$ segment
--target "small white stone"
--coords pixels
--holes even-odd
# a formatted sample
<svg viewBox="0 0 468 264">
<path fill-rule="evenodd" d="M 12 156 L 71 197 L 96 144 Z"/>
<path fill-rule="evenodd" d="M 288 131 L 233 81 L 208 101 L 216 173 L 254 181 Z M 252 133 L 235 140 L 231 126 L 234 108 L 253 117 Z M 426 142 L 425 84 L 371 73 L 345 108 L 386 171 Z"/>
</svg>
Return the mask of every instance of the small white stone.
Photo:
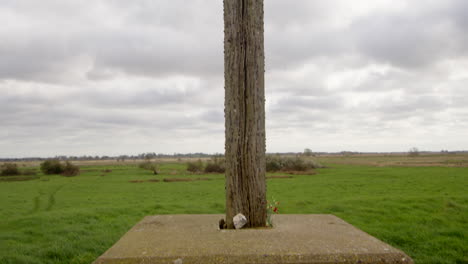
<svg viewBox="0 0 468 264">
<path fill-rule="evenodd" d="M 173 264 L 183 264 L 183 260 L 180 258 L 174 261 L 173 260 Z"/>
<path fill-rule="evenodd" d="M 242 214 L 240 213 L 233 217 L 233 223 L 236 229 L 241 229 L 247 222 L 247 218 Z"/>
</svg>

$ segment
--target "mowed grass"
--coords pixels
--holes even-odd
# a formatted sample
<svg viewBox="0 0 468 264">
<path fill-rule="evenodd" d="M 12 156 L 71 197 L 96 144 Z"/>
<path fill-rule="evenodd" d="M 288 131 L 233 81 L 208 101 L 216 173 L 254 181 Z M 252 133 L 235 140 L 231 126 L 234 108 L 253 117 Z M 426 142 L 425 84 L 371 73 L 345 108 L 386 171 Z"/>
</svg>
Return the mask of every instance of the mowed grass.
<svg viewBox="0 0 468 264">
<path fill-rule="evenodd" d="M 83 173 L 76 177 L 42 176 L 37 180 L 21 182 L 0 182 L 0 264 L 12 263 L 90 263 L 116 242 L 121 236 L 146 215 L 165 214 L 224 214 L 224 175 L 192 175 L 185 172 L 185 165 L 178 163 L 166 163 L 161 165 L 161 175 L 154 175 L 133 165 L 82 166 Z M 280 214 L 334 214 L 376 237 L 406 252 L 418 263 L 468 263 L 468 191 L 468 167 L 376 167 L 357 165 L 336 165 L 330 164 L 328 168 L 320 169 L 316 175 L 295 176 L 290 179 L 268 179 L 268 196 L 280 201 Z M 151 179 L 171 178 L 192 178 L 207 177 L 213 179 L 208 181 L 176 182 L 147 182 Z M 143 181 L 137 184 L 129 181 Z M 107 168 L 112 172 L 104 172 Z"/>
</svg>

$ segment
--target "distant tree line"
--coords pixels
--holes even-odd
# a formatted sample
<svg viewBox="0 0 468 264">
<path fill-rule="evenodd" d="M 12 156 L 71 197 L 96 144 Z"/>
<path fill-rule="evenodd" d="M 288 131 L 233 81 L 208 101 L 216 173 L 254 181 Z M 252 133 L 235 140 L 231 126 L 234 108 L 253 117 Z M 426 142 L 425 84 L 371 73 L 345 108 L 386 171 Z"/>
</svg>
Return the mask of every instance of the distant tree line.
<svg viewBox="0 0 468 264">
<path fill-rule="evenodd" d="M 54 157 L 50 157 L 46 158 L 42 157 L 11 158 L 0 158 L 0 162 L 6 162 L 29 161 L 39 161 L 52 160 L 69 161 L 92 160 L 115 160 L 119 161 L 134 160 L 165 158 L 209 158 L 220 154 L 195 153 L 180 153 L 168 154 L 149 152 L 135 155 L 121 155 L 115 156 L 101 155 L 103 156 L 95 155 L 97 156 L 88 155 L 76 156 L 58 155 Z"/>
<path fill-rule="evenodd" d="M 177 153 L 169 154 L 150 152 L 146 153 L 142 153 L 135 155 L 124 155 L 112 156 L 104 155 L 100 156 L 98 155 L 94 156 L 90 155 L 74 156 L 59 155 L 54 157 L 47 157 L 49 158 L 39 157 L 13 158 L 0 158 L 0 162 L 9 162 L 32 161 L 44 161 L 48 160 L 71 161 L 96 160 L 115 160 L 121 162 L 135 160 L 148 160 L 162 158 L 211 158 L 217 156 L 224 156 L 218 153 L 212 154 L 199 152 L 195 153 Z M 267 153 L 270 154 L 293 156 L 300 155 L 309 156 L 332 155 L 351 155 L 386 154 L 408 154 L 408 152 L 355 152 L 351 151 L 329 152 L 313 152 L 309 149 L 306 149 L 302 152 L 289 152 Z M 453 151 L 443 150 L 435 152 L 427 151 L 418 151 L 419 154 L 457 154 L 468 153 L 468 151 Z"/>
</svg>

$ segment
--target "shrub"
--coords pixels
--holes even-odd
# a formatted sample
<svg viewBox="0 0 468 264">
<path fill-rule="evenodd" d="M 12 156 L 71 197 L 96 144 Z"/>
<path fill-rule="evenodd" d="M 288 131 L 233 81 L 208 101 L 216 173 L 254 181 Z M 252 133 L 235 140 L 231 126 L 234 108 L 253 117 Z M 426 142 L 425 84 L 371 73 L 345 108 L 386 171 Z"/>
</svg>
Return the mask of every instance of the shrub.
<svg viewBox="0 0 468 264">
<path fill-rule="evenodd" d="M 40 166 L 40 170 L 45 174 L 49 174 L 47 175 L 54 174 L 60 174 L 64 172 L 64 166 L 59 162 L 61 161 L 57 160 L 53 159 L 55 160 L 47 160 L 41 163 Z"/>
<path fill-rule="evenodd" d="M 278 171 L 282 169 L 282 165 L 279 158 L 275 158 L 270 156 L 267 156 L 266 159 L 266 171 L 269 172 L 274 172 Z"/>
<path fill-rule="evenodd" d="M 4 163 L 0 168 L 0 176 L 13 176 L 20 175 L 20 170 L 19 172 L 17 164 L 11 163 Z"/>
<path fill-rule="evenodd" d="M 286 171 L 305 171 L 317 168 L 324 167 L 316 162 L 312 160 L 302 158 L 298 156 L 294 157 L 269 156 L 268 156 L 266 158 L 266 168 L 267 172 Z"/>
<path fill-rule="evenodd" d="M 209 173 L 224 173 L 225 171 L 225 165 L 223 164 L 211 162 L 208 162 L 204 170 L 204 172 Z"/>
<path fill-rule="evenodd" d="M 48 175 L 55 174 L 61 174 L 61 175 L 69 177 L 78 175 L 80 171 L 78 166 L 75 165 L 68 161 L 66 161 L 64 165 L 58 160 L 53 159 L 55 160 L 47 160 L 41 163 L 40 165 L 40 169 L 43 173 Z"/>
<path fill-rule="evenodd" d="M 188 162 L 187 165 L 187 171 L 194 173 L 199 173 L 203 171 L 203 164 L 201 160 L 199 159 L 198 161 L 194 162 Z"/>
<path fill-rule="evenodd" d="M 145 161 L 139 164 L 139 168 L 141 168 L 147 170 L 152 170 L 155 175 L 158 174 L 158 164 L 150 161 Z"/>
<path fill-rule="evenodd" d="M 67 160 L 64 166 L 63 165 L 63 170 L 62 175 L 68 177 L 77 176 L 80 172 L 80 171 L 79 167 L 75 165 L 68 161 Z"/>
<path fill-rule="evenodd" d="M 224 173 L 226 169 L 225 166 L 225 159 L 216 156 L 210 160 L 206 165 L 204 171 L 206 173 Z"/>
<path fill-rule="evenodd" d="M 284 168 L 285 170 L 300 171 L 305 171 L 309 169 L 313 169 L 315 167 L 307 163 L 304 159 L 297 157 L 295 158 L 289 158 L 285 159 L 284 164 Z"/>
</svg>

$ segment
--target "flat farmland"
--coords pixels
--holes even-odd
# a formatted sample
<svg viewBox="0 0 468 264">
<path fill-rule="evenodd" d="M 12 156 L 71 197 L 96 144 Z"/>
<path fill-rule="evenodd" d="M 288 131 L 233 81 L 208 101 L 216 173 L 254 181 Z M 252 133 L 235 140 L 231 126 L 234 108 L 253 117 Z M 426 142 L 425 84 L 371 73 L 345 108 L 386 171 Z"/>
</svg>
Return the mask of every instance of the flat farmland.
<svg viewBox="0 0 468 264">
<path fill-rule="evenodd" d="M 28 181 L 0 181 L 0 263 L 90 263 L 111 246 L 129 229 L 146 215 L 167 214 L 222 214 L 224 210 L 224 176 L 220 174 L 192 174 L 186 171 L 185 160 L 161 160 L 159 164 L 159 175 L 154 175 L 151 171 L 138 168 L 136 161 L 89 163 L 80 163 L 81 175 L 74 177 L 38 174 L 39 178 Z M 458 154 L 409 157 L 402 155 L 357 155 L 312 157 L 327 166 L 309 175 L 294 175 L 290 178 L 268 178 L 268 197 L 280 201 L 279 214 L 333 214 L 378 238 L 406 252 L 418 263 L 468 263 L 468 177 L 467 156 Z M 39 163 L 24 163 L 25 167 L 35 167 Z M 268 174 L 281 176 L 286 173 Z"/>
</svg>

